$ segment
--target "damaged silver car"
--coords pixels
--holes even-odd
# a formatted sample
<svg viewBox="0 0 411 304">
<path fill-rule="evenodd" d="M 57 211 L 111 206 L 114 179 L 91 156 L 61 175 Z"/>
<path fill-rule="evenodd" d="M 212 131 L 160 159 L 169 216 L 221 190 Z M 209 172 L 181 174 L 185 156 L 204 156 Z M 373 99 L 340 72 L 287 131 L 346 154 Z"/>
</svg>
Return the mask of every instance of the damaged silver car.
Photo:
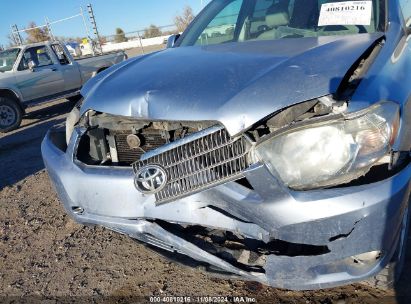
<svg viewBox="0 0 411 304">
<path fill-rule="evenodd" d="M 298 290 L 325 288 L 364 280 L 376 286 L 386 287 L 398 280 L 404 260 L 408 226 L 411 168 L 411 50 L 409 44 L 411 7 L 408 1 L 397 0 L 337 1 L 311 0 L 213 0 L 197 17 L 182 35 L 170 37 L 166 50 L 130 59 L 103 72 L 87 83 L 81 92 L 84 97 L 67 118 L 66 130 L 51 129 L 42 143 L 43 158 L 53 184 L 68 213 L 79 223 L 100 225 L 138 240 L 168 257 L 228 277 L 256 281 L 276 287 Z"/>
</svg>

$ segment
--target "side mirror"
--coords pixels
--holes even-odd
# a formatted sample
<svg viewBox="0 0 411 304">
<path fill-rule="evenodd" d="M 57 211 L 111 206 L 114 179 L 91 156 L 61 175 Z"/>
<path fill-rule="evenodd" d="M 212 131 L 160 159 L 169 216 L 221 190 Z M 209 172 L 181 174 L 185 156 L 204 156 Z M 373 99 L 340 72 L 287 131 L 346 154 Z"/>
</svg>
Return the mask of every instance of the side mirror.
<svg viewBox="0 0 411 304">
<path fill-rule="evenodd" d="M 28 66 L 29 70 L 33 72 L 36 67 L 37 66 L 33 60 L 29 60 L 28 62 Z"/>
<path fill-rule="evenodd" d="M 174 34 L 168 37 L 170 38 L 167 39 L 167 43 L 166 47 L 168 48 L 172 48 L 173 47 L 180 36 L 180 34 Z"/>
</svg>

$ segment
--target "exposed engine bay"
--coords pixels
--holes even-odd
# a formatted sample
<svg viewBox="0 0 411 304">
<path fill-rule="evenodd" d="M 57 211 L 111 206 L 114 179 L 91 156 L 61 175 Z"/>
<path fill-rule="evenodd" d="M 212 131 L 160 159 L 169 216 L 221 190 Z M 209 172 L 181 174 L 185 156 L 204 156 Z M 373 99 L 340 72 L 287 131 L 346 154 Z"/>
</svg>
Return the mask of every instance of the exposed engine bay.
<svg viewBox="0 0 411 304">
<path fill-rule="evenodd" d="M 188 122 L 180 123 L 140 121 L 128 118 L 116 117 L 106 114 L 96 113 L 90 112 L 87 116 L 88 121 L 86 123 L 89 130 L 79 146 L 78 159 L 86 163 L 91 164 L 125 166 L 129 166 L 140 159 L 143 154 L 167 144 L 184 138 L 188 135 L 212 126 L 212 123 L 192 123 Z"/>
</svg>

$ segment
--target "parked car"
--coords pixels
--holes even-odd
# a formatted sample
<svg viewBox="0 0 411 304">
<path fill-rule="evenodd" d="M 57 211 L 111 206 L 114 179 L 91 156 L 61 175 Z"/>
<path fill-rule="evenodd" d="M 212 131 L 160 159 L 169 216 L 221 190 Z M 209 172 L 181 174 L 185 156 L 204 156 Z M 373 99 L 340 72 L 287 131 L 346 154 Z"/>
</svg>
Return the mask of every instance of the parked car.
<svg viewBox="0 0 411 304">
<path fill-rule="evenodd" d="M 92 45 L 94 43 L 92 42 L 89 42 L 85 43 L 81 43 L 80 46 L 80 50 L 83 56 L 88 56 L 93 55 L 94 51 L 95 48 L 96 50 L 96 47 Z"/>
<path fill-rule="evenodd" d="M 411 50 L 408 44 L 411 31 L 406 25 L 411 15 L 409 1 L 383 0 L 344 2 L 308 0 L 278 1 L 256 0 L 213 0 L 195 19 L 181 37 L 171 36 L 166 50 L 133 59 L 106 70 L 87 83 L 81 91 L 84 100 L 68 116 L 66 130 L 52 129 L 42 142 L 42 154 L 51 179 L 66 210 L 79 223 L 100 225 L 139 240 L 167 256 L 179 259 L 183 255 L 190 257 L 190 265 L 197 265 L 222 275 L 256 281 L 276 287 L 299 290 L 325 288 L 364 280 L 375 286 L 389 286 L 399 278 L 404 261 L 408 228 L 411 167 L 410 161 L 411 139 Z M 224 23 L 235 28 L 216 37 L 204 35 L 207 30 Z"/>
<path fill-rule="evenodd" d="M 74 42 L 70 42 L 65 44 L 66 47 L 72 57 L 80 57 L 82 54 L 80 46 L 80 44 Z"/>
<path fill-rule="evenodd" d="M 26 104 L 52 100 L 59 98 L 69 98 L 78 95 L 80 89 L 86 81 L 100 72 L 115 64 L 128 59 L 124 52 L 118 52 L 85 58 L 74 59 L 63 44 L 59 42 L 44 42 L 16 47 L 0 52 L 0 105 L 0 132 L 6 132 L 19 128 Z"/>
</svg>

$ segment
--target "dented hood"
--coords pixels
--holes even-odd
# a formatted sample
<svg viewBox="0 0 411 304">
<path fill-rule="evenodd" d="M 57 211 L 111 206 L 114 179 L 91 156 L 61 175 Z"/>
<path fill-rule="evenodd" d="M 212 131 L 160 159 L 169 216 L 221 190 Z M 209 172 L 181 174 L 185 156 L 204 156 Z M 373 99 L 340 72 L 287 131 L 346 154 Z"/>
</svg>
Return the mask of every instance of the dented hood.
<svg viewBox="0 0 411 304">
<path fill-rule="evenodd" d="M 350 67 L 381 35 L 381 33 L 344 36 L 305 38 L 290 38 L 273 41 L 253 41 L 210 46 L 178 47 L 131 59 L 100 74 L 86 84 L 82 91 L 85 100 L 81 109 L 82 113 L 90 109 L 110 114 L 152 120 L 203 121 L 217 121 L 223 124 L 231 135 L 239 133 L 265 117 L 282 108 L 307 100 L 326 95 L 335 92 Z"/>
</svg>

